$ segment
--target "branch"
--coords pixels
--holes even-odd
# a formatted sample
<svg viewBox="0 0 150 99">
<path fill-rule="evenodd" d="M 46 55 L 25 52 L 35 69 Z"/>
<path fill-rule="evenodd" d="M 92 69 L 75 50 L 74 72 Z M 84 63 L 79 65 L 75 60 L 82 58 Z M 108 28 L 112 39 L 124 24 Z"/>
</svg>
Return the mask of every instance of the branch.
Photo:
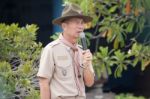
<svg viewBox="0 0 150 99">
<path fill-rule="evenodd" d="M 93 35 L 91 38 L 92 39 L 96 39 L 100 37 L 101 37 L 101 33 L 100 33 L 96 36 Z"/>
</svg>

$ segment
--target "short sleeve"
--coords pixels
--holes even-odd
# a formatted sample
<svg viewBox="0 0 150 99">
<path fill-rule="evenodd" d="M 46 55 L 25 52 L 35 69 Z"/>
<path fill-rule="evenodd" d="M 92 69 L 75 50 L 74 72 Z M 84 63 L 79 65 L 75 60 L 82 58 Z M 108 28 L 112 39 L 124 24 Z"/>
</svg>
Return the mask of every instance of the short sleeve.
<svg viewBox="0 0 150 99">
<path fill-rule="evenodd" d="M 43 49 L 40 60 L 39 69 L 37 75 L 39 77 L 41 77 L 46 78 L 50 80 L 53 74 L 54 68 L 54 63 L 53 56 L 52 47 L 51 46 L 47 46 Z"/>
</svg>

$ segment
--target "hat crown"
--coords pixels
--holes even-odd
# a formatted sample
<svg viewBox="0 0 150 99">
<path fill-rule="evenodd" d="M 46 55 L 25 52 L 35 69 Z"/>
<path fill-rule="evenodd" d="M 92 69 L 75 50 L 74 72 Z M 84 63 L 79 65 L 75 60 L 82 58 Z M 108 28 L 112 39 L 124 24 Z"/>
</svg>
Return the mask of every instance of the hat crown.
<svg viewBox="0 0 150 99">
<path fill-rule="evenodd" d="M 62 17 L 66 16 L 70 16 L 83 15 L 82 12 L 82 11 L 78 5 L 74 4 L 67 4 L 63 10 L 62 13 L 61 17 L 62 15 Z"/>
<path fill-rule="evenodd" d="M 61 17 L 57 18 L 52 21 L 53 24 L 61 25 L 64 20 L 75 17 L 83 19 L 83 20 L 85 23 L 88 22 L 92 21 L 92 17 L 84 15 L 83 14 L 81 8 L 77 5 L 72 3 L 70 4 L 65 5 L 65 6 L 61 14 Z"/>
</svg>

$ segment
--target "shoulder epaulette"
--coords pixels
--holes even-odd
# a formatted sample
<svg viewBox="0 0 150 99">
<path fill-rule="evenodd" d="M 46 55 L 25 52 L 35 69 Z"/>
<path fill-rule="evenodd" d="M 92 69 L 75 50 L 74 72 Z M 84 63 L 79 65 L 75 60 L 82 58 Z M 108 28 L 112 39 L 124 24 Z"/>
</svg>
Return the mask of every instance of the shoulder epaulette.
<svg viewBox="0 0 150 99">
<path fill-rule="evenodd" d="M 61 43 L 57 40 L 53 41 L 52 42 L 48 44 L 48 46 L 53 47 Z"/>
</svg>

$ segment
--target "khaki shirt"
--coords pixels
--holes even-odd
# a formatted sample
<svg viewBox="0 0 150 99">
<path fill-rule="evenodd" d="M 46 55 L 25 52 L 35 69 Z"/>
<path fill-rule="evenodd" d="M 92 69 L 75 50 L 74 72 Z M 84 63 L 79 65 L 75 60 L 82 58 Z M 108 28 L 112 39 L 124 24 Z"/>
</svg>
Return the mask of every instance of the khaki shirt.
<svg viewBox="0 0 150 99">
<path fill-rule="evenodd" d="M 72 53 L 72 49 L 64 44 L 58 40 L 56 40 L 50 43 L 44 48 L 41 56 L 39 70 L 37 76 L 47 78 L 50 80 L 50 87 L 51 95 L 51 99 L 86 99 L 85 90 L 85 88 L 83 78 L 83 69 L 84 68 L 80 67 L 81 78 L 79 78 L 80 84 L 81 82 L 83 92 L 81 93 L 77 87 L 75 77 L 74 69 L 73 65 L 73 61 L 71 53 Z M 80 63 L 81 67 L 82 65 L 82 57 L 79 57 Z M 80 52 L 82 51 L 81 49 Z M 93 72 L 93 67 L 92 70 Z"/>
</svg>

